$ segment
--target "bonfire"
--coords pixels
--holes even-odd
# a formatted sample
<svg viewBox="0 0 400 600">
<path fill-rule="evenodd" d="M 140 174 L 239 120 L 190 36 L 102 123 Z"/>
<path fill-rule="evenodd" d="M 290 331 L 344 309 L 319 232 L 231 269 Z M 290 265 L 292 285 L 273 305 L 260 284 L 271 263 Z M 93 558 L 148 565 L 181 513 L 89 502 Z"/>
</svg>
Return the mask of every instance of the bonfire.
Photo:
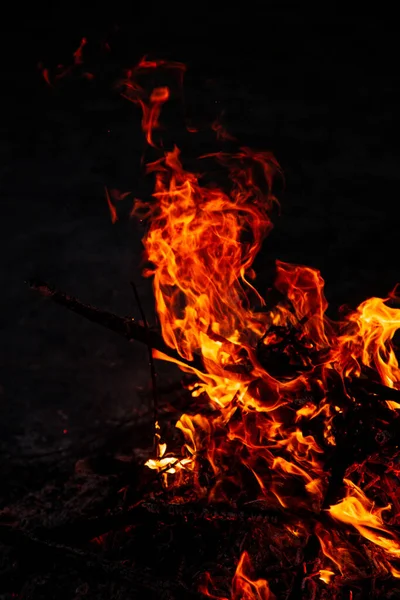
<svg viewBox="0 0 400 600">
<path fill-rule="evenodd" d="M 127 337 L 148 345 L 153 383 L 154 415 L 154 444 L 143 459 L 143 484 L 131 505 L 107 524 L 91 529 L 93 538 L 103 533 L 102 552 L 107 552 L 107 533 L 124 529 L 122 545 L 138 536 L 139 522 L 156 549 L 162 542 L 170 559 L 167 567 L 138 554 L 130 563 L 125 556 L 123 574 L 139 591 L 137 597 L 162 597 L 160 580 L 171 598 L 201 597 L 241 600 L 388 597 L 400 578 L 399 449 L 400 372 L 393 339 L 400 322 L 396 289 L 385 298 L 368 298 L 356 310 L 344 309 L 338 322 L 327 318 L 323 276 L 315 268 L 277 261 L 274 286 L 267 290 L 256 290 L 253 264 L 279 205 L 273 189 L 282 172 L 272 153 L 241 146 L 199 157 L 197 173 L 185 168 L 185 159 L 177 146 L 163 146 L 162 110 L 183 83 L 184 64 L 144 59 L 119 82 L 122 95 L 141 110 L 143 131 L 152 156 L 145 169 L 154 182 L 152 199 L 135 199 L 131 216 L 148 224 L 143 241 L 146 266 L 143 275 L 152 279 L 158 322 L 153 328 L 144 315 L 140 322 L 94 309 L 42 282 L 31 282 L 36 289 L 74 311 Z M 155 373 L 157 360 L 174 362 L 184 373 L 176 418 L 163 414 Z M 220 124 L 213 124 L 221 143 L 236 144 Z M 118 218 L 117 204 L 107 189 L 106 197 L 114 223 Z M 210 161 L 217 165 L 218 184 L 205 177 Z M 145 571 L 153 582 L 153 588 L 141 579 Z"/>
</svg>

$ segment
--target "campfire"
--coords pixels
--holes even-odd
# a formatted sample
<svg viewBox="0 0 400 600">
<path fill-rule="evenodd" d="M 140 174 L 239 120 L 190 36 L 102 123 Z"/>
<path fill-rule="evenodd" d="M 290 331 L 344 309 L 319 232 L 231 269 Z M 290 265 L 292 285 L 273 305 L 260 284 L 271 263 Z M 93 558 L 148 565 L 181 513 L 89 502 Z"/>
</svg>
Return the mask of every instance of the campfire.
<svg viewBox="0 0 400 600">
<path fill-rule="evenodd" d="M 202 598 L 241 600 L 398 597 L 400 571 L 399 445 L 400 373 L 393 340 L 400 323 L 397 290 L 382 298 L 369 298 L 354 310 L 343 308 L 338 322 L 327 317 L 323 278 L 316 268 L 277 261 L 273 288 L 258 291 L 253 264 L 279 205 L 274 191 L 282 173 L 271 153 L 239 146 L 199 157 L 195 171 L 185 167 L 185 159 L 176 145 L 163 145 L 162 111 L 165 104 L 179 95 L 185 69 L 183 64 L 144 59 L 119 82 L 123 96 L 140 108 L 147 147 L 145 155 L 146 171 L 155 180 L 152 199 L 134 199 L 131 216 L 146 223 L 144 276 L 152 278 L 158 320 L 157 327 L 148 323 L 144 314 L 139 322 L 90 307 L 40 281 L 30 282 L 34 288 L 75 312 L 148 347 L 153 387 L 154 445 L 142 459 L 139 482 L 124 508 L 75 525 L 75 539 L 70 525 L 53 532 L 23 532 L 30 544 L 53 547 L 57 538 L 62 556 L 128 581 L 139 597 Z M 155 359 L 174 363 L 183 371 L 182 383 L 167 394 L 157 384 Z M 131 203 L 131 196 L 105 191 L 113 222 L 118 219 L 118 200 Z M 213 127 L 221 143 L 233 147 L 236 143 L 218 122 Z M 70 539 L 81 542 L 80 550 L 65 545 Z M 218 181 L 211 182 L 207 170 L 210 163 Z M 111 555 L 119 544 L 120 556 Z"/>
</svg>

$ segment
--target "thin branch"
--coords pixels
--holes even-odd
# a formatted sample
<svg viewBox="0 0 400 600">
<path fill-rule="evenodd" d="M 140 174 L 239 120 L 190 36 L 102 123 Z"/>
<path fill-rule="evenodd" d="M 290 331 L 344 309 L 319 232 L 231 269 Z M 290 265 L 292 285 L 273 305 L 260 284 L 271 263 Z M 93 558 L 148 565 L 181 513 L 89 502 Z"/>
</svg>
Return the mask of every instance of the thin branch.
<svg viewBox="0 0 400 600">
<path fill-rule="evenodd" d="M 42 296 L 50 298 L 54 302 L 65 307 L 69 310 L 84 317 L 90 321 L 98 324 L 124 337 L 130 341 L 134 340 L 144 344 L 164 354 L 170 358 L 195 369 L 204 370 L 200 357 L 195 357 L 193 361 L 189 361 L 181 356 L 173 349 L 166 345 L 162 337 L 157 331 L 138 324 L 135 320 L 118 316 L 108 311 L 101 310 L 90 305 L 82 303 L 80 300 L 61 291 L 55 289 L 48 284 L 39 280 L 32 279 L 28 282 L 31 288 L 39 292 Z"/>
</svg>

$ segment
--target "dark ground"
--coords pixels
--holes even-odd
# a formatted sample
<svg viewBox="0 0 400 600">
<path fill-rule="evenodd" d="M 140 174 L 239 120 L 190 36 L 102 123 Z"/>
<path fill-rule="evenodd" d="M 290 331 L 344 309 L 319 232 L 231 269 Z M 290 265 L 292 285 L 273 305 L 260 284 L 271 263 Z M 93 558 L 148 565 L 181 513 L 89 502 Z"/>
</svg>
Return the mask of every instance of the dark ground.
<svg viewBox="0 0 400 600">
<path fill-rule="evenodd" d="M 312 21 L 297 8 L 286 14 L 282 10 L 249 15 L 199 14 L 195 24 L 157 14 L 133 15 L 133 10 L 114 14 L 121 27 L 110 39 L 112 54 L 98 58 L 97 70 L 103 73 L 94 81 L 65 81 L 56 89 L 48 89 L 35 65 L 40 61 L 50 67 L 70 59 L 83 34 L 95 48 L 113 27 L 108 15 L 93 16 L 59 8 L 50 14 L 35 7 L 35 15 L 11 16 L 2 23 L 3 95 L 6 104 L 1 114 L 1 236 L 2 277 L 0 395 L 0 500 L 21 495 L 45 478 L 35 459 L 22 457 L 69 448 L 77 458 L 85 438 L 102 434 L 141 402 L 137 388 L 150 386 L 145 348 L 127 342 L 36 296 L 23 281 L 37 275 L 91 303 L 123 315 L 135 311 L 129 280 L 136 279 L 145 306 L 151 304 L 150 283 L 140 280 L 141 229 L 124 216 L 113 227 L 104 198 L 104 185 L 140 191 L 139 162 L 143 147 L 137 110 L 111 90 L 113 78 L 147 51 L 188 63 L 187 94 L 198 121 L 225 109 L 225 123 L 243 143 L 274 151 L 286 174 L 286 190 L 281 199 L 282 213 L 256 267 L 262 273 L 275 258 L 319 267 L 325 279 L 327 297 L 334 307 L 344 303 L 355 304 L 370 295 L 385 295 L 400 279 L 398 263 L 399 109 L 399 78 L 395 51 L 396 26 L 376 15 L 315 15 Z M 59 454 L 49 463 L 58 465 Z"/>
</svg>

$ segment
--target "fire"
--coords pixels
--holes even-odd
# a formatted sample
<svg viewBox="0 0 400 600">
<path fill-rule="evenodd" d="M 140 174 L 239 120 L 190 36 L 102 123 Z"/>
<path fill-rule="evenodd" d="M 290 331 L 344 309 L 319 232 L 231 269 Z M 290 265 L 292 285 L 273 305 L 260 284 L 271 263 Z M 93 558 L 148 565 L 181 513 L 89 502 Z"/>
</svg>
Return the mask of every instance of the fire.
<svg viewBox="0 0 400 600">
<path fill-rule="evenodd" d="M 55 74 L 51 78 L 49 69 L 41 63 L 38 64 L 38 68 L 41 72 L 44 79 L 48 86 L 52 87 L 54 82 L 62 79 L 72 74 L 75 68 L 83 65 L 83 54 L 84 48 L 87 44 L 87 38 L 83 37 L 78 47 L 73 53 L 73 63 L 67 66 L 60 64 L 57 67 Z M 95 78 L 92 72 L 82 71 L 81 76 L 88 80 Z"/>
<path fill-rule="evenodd" d="M 159 118 L 162 106 L 169 98 L 170 92 L 169 88 L 165 86 L 154 87 L 149 94 L 138 82 L 140 76 L 149 71 L 153 71 L 163 67 L 178 73 L 178 77 L 180 81 L 186 67 L 181 63 L 176 63 L 161 61 L 149 61 L 144 57 L 135 68 L 127 71 L 125 79 L 121 83 L 123 90 L 122 94 L 125 98 L 141 107 L 142 113 L 142 128 L 146 135 L 146 141 L 151 146 L 155 145 L 152 138 L 153 131 L 159 127 Z"/>
<path fill-rule="evenodd" d="M 321 579 L 324 583 L 329 584 L 334 576 L 334 572 L 330 570 L 326 569 L 320 569 L 319 574 L 320 579 Z"/>
<path fill-rule="evenodd" d="M 334 519 L 355 527 L 362 536 L 377 546 L 383 549 L 389 557 L 400 558 L 400 540 L 386 527 L 382 516 L 384 511 L 390 510 L 391 505 L 381 508 L 375 508 L 374 504 L 367 497 L 362 490 L 349 480 L 344 480 L 347 487 L 348 495 L 339 503 L 330 507 L 329 512 Z"/>
<path fill-rule="evenodd" d="M 264 579 L 253 580 L 251 577 L 252 565 L 248 554 L 245 550 L 242 554 L 238 563 L 235 574 L 232 581 L 230 600 L 275 600 L 275 595 L 271 592 L 267 581 Z M 228 598 L 218 595 L 210 590 L 212 583 L 211 577 L 208 573 L 206 577 L 207 580 L 205 585 L 201 586 L 200 590 L 203 594 L 216 600 L 229 600 Z"/>
<path fill-rule="evenodd" d="M 142 109 L 142 126 L 148 144 L 161 155 L 146 166 L 155 181 L 152 203 L 135 200 L 133 214 L 148 221 L 148 229 L 143 240 L 148 267 L 144 275 L 152 277 L 158 315 L 165 343 L 186 361 L 176 363 L 198 379 L 191 387 L 193 399 L 207 399 L 207 412 L 183 414 L 175 425 L 182 435 L 181 451 L 158 437 L 157 456 L 148 460 L 146 466 L 163 473 L 164 483 L 171 489 L 190 483 L 197 498 L 208 502 L 227 502 L 233 506 L 246 494 L 255 501 L 291 515 L 300 510 L 312 516 L 323 514 L 331 466 L 326 466 L 329 453 L 340 441 L 339 417 L 360 404 L 348 385 L 371 371 L 385 387 L 400 390 L 400 371 L 392 339 L 400 325 L 400 309 L 389 306 L 390 299 L 371 298 L 336 323 L 327 318 L 323 278 L 317 269 L 277 261 L 274 289 L 280 299 L 271 306 L 255 288 L 253 262 L 272 226 L 271 216 L 277 201 L 273 192 L 275 178 L 280 175 L 279 165 L 270 153 L 242 147 L 232 154 L 222 152 L 200 158 L 214 161 L 227 177 L 226 186 L 205 185 L 200 167 L 197 174 L 186 169 L 178 147 L 163 149 L 160 139 L 162 107 L 175 93 L 165 81 L 171 76 L 180 86 L 185 68 L 182 64 L 143 59 L 122 81 L 123 95 Z M 378 509 L 349 477 L 343 480 L 348 495 L 329 507 L 330 528 L 314 525 L 313 533 L 319 540 L 325 563 L 310 574 L 328 585 L 355 570 L 361 554 L 336 524 L 355 531 L 374 549 L 374 563 L 397 578 L 400 572 L 392 562 L 400 558 L 400 541 L 383 519 L 388 507 Z M 252 580 L 249 554 L 242 553 L 232 584 L 231 599 L 263 599 L 274 598 L 265 579 Z M 300 521 L 286 529 L 295 539 L 304 528 Z M 400 404 L 388 397 L 386 406 L 395 416 Z M 277 354 L 286 368 L 278 372 L 272 368 Z M 211 592 L 211 579 L 202 592 L 213 598 L 226 599 Z M 118 215 L 107 191 L 107 199 L 114 222 Z M 219 138 L 228 139 L 218 124 L 213 126 Z M 330 390 L 341 388 L 343 401 Z M 388 498 L 396 494 L 386 487 Z M 149 73 L 153 84 L 148 90 Z"/>
<path fill-rule="evenodd" d="M 268 163 L 269 155 L 254 154 L 247 148 L 230 158 L 234 165 L 232 198 L 220 191 L 200 187 L 197 176 L 184 170 L 181 163 L 178 149 L 174 148 L 160 160 L 147 166 L 149 172 L 156 173 L 155 204 L 150 208 L 137 202 L 137 211 L 145 210 L 151 224 L 145 243 L 148 260 L 157 267 L 146 274 L 154 276 L 154 289 L 164 337 L 167 343 L 187 359 L 192 360 L 194 352 L 199 352 L 207 361 L 216 363 L 212 370 L 220 373 L 235 349 L 240 350 L 253 334 L 261 330 L 262 322 L 251 314 L 244 291 L 254 289 L 248 280 L 250 268 L 264 236 L 271 226 L 267 211 L 270 206 L 261 204 L 260 192 L 252 182 L 254 166 L 261 166 L 268 183 L 272 177 L 273 167 Z M 243 228 L 248 228 L 251 241 L 245 242 L 242 237 Z M 228 158 L 220 155 L 219 160 L 226 163 Z M 275 200 L 270 196 L 269 205 Z"/>
<path fill-rule="evenodd" d="M 395 354 L 392 340 L 396 332 L 400 327 L 400 310 L 390 307 L 385 304 L 389 299 L 371 298 L 362 303 L 353 314 L 349 315 L 349 324 L 353 326 L 353 332 L 341 336 L 339 351 L 341 355 L 340 360 L 343 366 L 344 371 L 348 373 L 353 370 L 356 375 L 360 375 L 362 365 L 375 369 L 378 373 L 383 384 L 392 388 L 400 389 L 400 371 L 398 361 Z"/>
</svg>

